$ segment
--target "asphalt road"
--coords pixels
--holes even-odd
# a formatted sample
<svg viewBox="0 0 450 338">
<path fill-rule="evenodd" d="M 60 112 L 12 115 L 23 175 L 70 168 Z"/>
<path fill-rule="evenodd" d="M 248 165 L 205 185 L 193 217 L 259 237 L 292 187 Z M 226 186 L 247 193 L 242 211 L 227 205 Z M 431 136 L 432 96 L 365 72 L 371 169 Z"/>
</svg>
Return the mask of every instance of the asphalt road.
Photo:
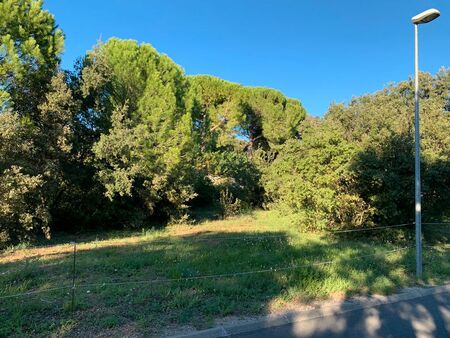
<svg viewBox="0 0 450 338">
<path fill-rule="evenodd" d="M 422 297 L 411 300 L 377 306 L 369 308 L 356 310 L 349 312 L 316 319 L 312 319 L 240 334 L 232 335 L 232 337 L 256 337 L 260 338 L 303 337 L 327 338 L 374 337 L 400 337 L 404 338 L 415 337 L 421 338 L 426 337 L 450 338 L 450 293 L 446 292 Z"/>
</svg>

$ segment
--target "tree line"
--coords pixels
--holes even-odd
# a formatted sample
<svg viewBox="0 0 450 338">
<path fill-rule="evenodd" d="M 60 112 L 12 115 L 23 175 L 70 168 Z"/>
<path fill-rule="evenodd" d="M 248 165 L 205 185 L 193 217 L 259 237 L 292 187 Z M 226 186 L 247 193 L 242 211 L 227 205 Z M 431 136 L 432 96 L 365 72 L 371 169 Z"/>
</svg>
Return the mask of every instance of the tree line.
<svg viewBox="0 0 450 338">
<path fill-rule="evenodd" d="M 148 44 L 115 38 L 99 43 L 78 60 L 71 71 L 61 69 L 60 60 L 65 38 L 52 14 L 42 8 L 42 0 L 1 0 L 0 5 L 0 244 L 4 245 L 44 236 L 49 238 L 54 231 L 80 230 L 96 227 L 141 227 L 156 221 L 186 221 L 202 209 L 216 210 L 225 217 L 257 207 L 272 208 L 295 215 L 296 225 L 310 231 L 361 226 L 410 220 L 413 216 L 413 94 L 411 81 L 405 81 L 372 94 L 353 99 L 349 104 L 332 104 L 323 119 L 308 116 L 300 101 L 288 98 L 279 91 L 267 88 L 247 87 L 207 75 L 187 76 L 181 67 Z M 448 216 L 450 197 L 450 161 L 449 111 L 450 70 L 444 68 L 435 75 L 422 74 L 422 118 L 425 216 L 440 218 Z"/>
</svg>

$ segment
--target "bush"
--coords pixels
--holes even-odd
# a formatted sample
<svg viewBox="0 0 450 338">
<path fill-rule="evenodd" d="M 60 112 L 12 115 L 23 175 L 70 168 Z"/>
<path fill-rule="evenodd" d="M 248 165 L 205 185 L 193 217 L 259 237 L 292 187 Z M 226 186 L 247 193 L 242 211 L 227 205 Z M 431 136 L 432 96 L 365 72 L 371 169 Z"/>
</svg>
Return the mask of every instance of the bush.
<svg viewBox="0 0 450 338">
<path fill-rule="evenodd" d="M 370 208 L 354 189 L 354 174 L 351 170 L 350 165 L 357 149 L 341 137 L 338 132 L 325 124 L 311 121 L 306 124 L 302 140 L 290 140 L 280 147 L 277 155 L 271 164 L 263 169 L 264 174 L 262 179 L 268 201 L 278 208 L 297 214 L 303 227 L 308 230 L 318 230 L 333 229 L 352 226 L 359 227 L 365 224 L 370 218 L 372 212 Z"/>
<path fill-rule="evenodd" d="M 235 198 L 232 193 L 227 189 L 220 191 L 219 205 L 220 205 L 223 219 L 240 214 L 249 209 L 245 202 L 244 202 L 238 198 Z"/>
<path fill-rule="evenodd" d="M 40 191 L 43 181 L 41 176 L 31 176 L 23 173 L 21 167 L 13 166 L 9 169 L 4 170 L 0 178 L 0 246 L 4 246 L 10 242 L 14 242 L 27 240 L 35 233 L 40 230 L 48 238 L 50 234 L 49 223 L 49 216 L 42 197 Z"/>
</svg>

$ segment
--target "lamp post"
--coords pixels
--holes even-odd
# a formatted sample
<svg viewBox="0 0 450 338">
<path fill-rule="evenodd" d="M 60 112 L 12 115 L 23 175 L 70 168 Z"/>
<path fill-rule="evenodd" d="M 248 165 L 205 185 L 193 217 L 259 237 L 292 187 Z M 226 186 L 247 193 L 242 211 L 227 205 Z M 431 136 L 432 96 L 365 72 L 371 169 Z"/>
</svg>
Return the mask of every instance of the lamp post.
<svg viewBox="0 0 450 338">
<path fill-rule="evenodd" d="M 422 241 L 421 218 L 421 189 L 420 166 L 420 142 L 419 119 L 419 77 L 418 54 L 418 25 L 430 22 L 440 16 L 440 12 L 435 9 L 430 9 L 413 17 L 412 21 L 415 27 L 415 213 L 416 247 L 416 275 L 419 280 L 422 276 Z"/>
</svg>

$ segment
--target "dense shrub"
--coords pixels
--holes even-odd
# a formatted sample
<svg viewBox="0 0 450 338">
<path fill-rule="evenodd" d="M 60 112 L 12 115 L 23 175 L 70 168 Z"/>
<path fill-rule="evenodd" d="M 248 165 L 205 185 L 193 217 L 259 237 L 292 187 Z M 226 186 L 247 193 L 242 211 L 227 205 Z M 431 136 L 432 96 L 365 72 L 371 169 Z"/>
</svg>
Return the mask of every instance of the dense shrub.
<svg viewBox="0 0 450 338">
<path fill-rule="evenodd" d="M 304 130 L 302 140 L 290 140 L 278 149 L 278 154 L 268 167 L 262 169 L 264 173 L 262 181 L 269 202 L 286 211 L 299 214 L 299 225 L 308 230 L 322 230 L 330 228 L 352 226 L 360 226 L 366 223 L 371 215 L 372 211 L 361 198 L 354 189 L 354 175 L 350 167 L 351 161 L 357 152 L 356 148 L 341 137 L 339 133 L 320 121 L 309 121 Z"/>
<path fill-rule="evenodd" d="M 414 115 L 412 81 L 405 81 L 376 93 L 353 99 L 348 105 L 333 104 L 323 120 L 305 122 L 301 140 L 290 140 L 273 152 L 262 152 L 258 161 L 267 198 L 279 208 L 286 209 L 299 215 L 299 223 L 310 229 L 322 229 L 346 227 L 358 227 L 375 223 L 389 224 L 411 222 L 414 218 Z M 448 109 L 450 82 L 450 70 L 441 70 L 435 77 L 421 73 L 423 88 L 421 95 L 423 211 L 425 220 L 440 219 L 449 215 L 450 194 L 448 189 L 450 181 L 450 117 Z"/>
</svg>

